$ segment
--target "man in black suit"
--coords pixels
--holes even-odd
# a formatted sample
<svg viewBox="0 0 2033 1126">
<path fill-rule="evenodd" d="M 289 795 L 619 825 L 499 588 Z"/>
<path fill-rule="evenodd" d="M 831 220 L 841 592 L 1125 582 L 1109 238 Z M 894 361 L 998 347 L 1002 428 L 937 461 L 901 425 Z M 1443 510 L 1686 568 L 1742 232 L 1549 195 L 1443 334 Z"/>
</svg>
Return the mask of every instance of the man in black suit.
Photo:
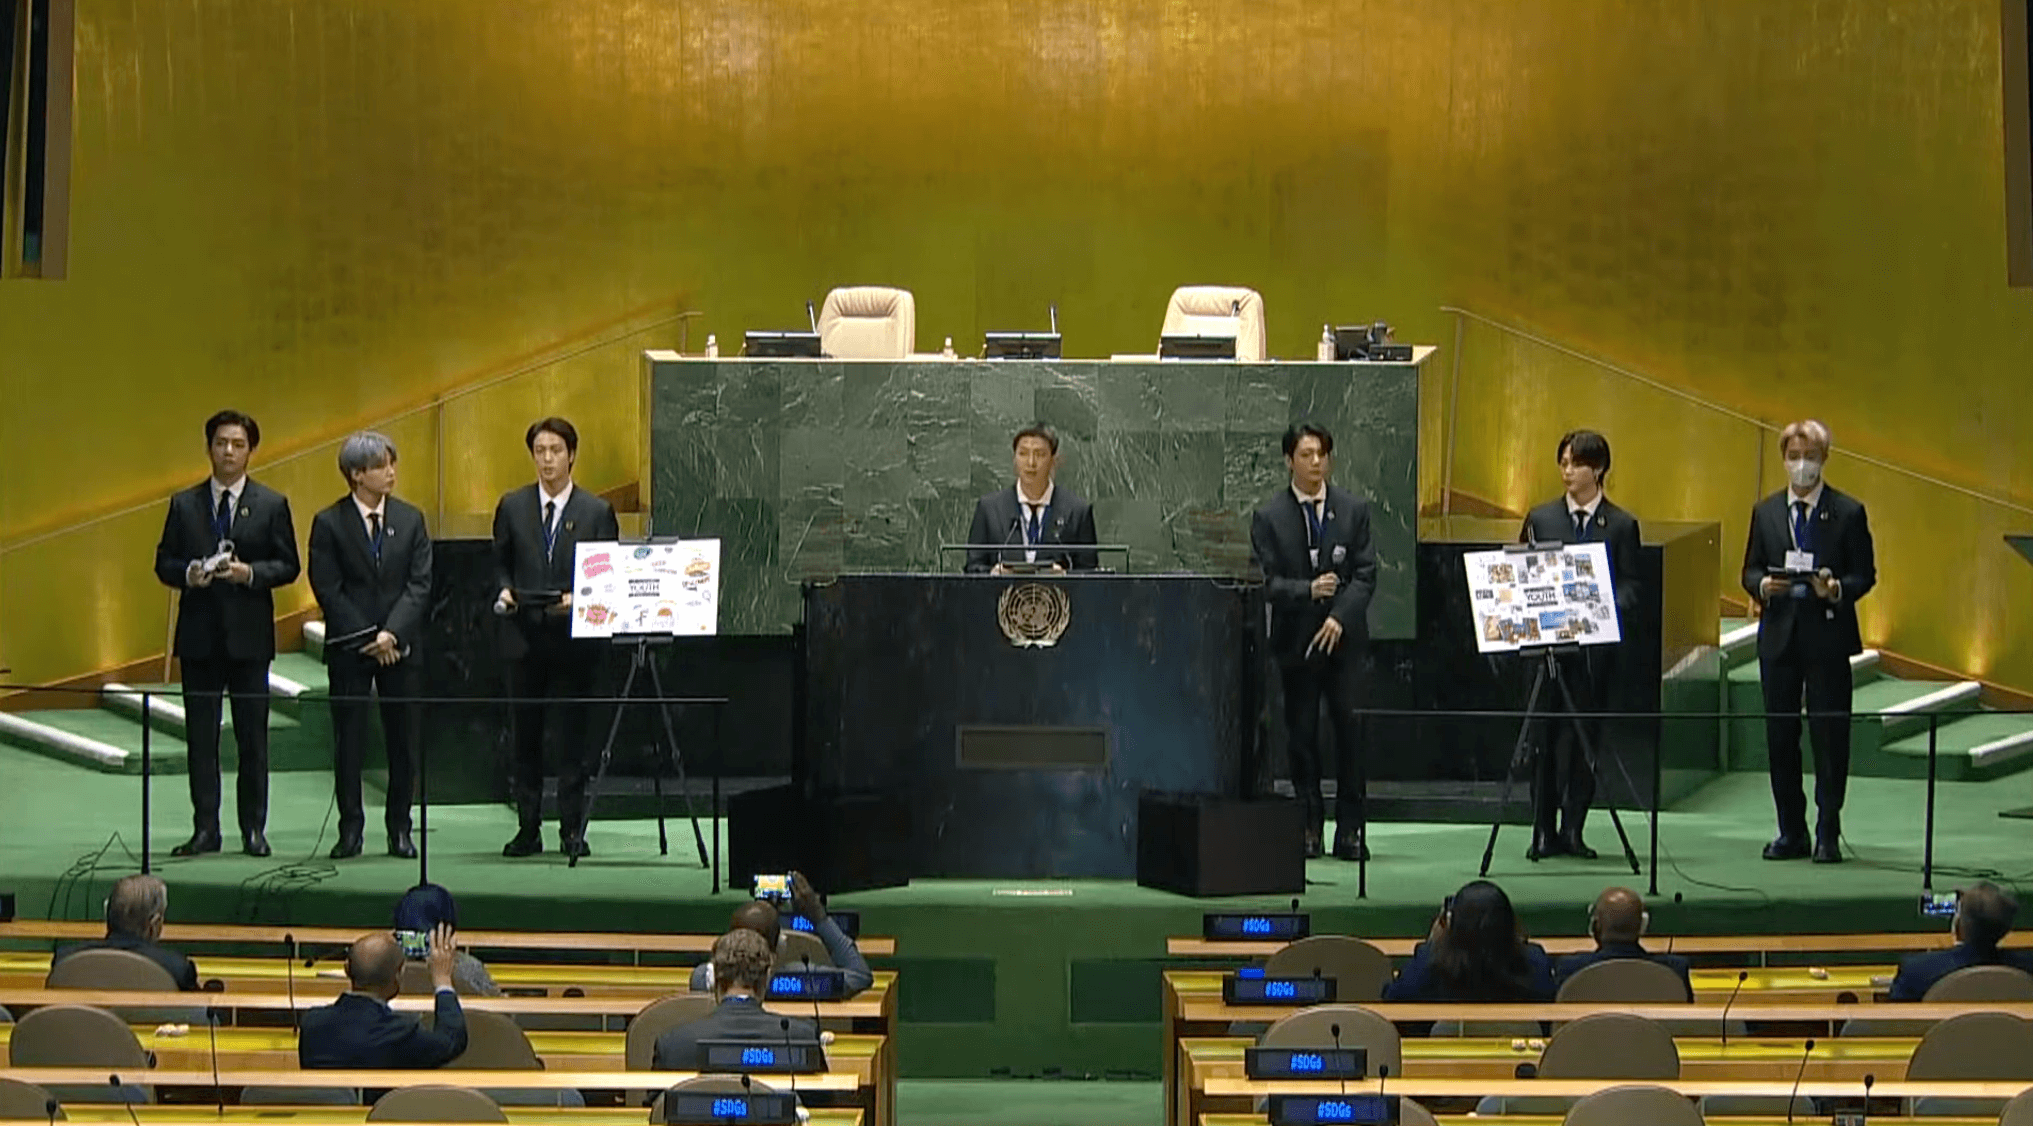
<svg viewBox="0 0 2033 1126">
<path fill-rule="evenodd" d="M 765 1011 L 761 1005 L 773 970 L 774 953 L 764 938 L 750 929 L 735 929 L 721 936 L 714 944 L 711 957 L 716 1006 L 711 1013 L 671 1028 L 658 1037 L 653 1047 L 652 1070 L 700 1070 L 705 1064 L 704 1042 L 726 1040 L 784 1043 L 818 1043 L 820 1034 L 815 1020 L 799 1017 L 782 1017 Z"/>
<path fill-rule="evenodd" d="M 1649 916 L 1641 897 L 1631 889 L 1613 886 L 1601 893 L 1590 910 L 1590 932 L 1597 945 L 1595 950 L 1563 956 L 1555 965 L 1555 985 L 1560 986 L 1580 970 L 1601 962 L 1622 959 L 1636 959 L 1654 962 L 1674 971 L 1688 990 L 1687 999 L 1692 1000 L 1689 960 L 1679 955 L 1648 952 L 1640 942 L 1649 924 Z"/>
<path fill-rule="evenodd" d="M 391 496 L 396 480 L 396 447 L 385 435 L 366 430 L 346 438 L 337 459 L 351 492 L 314 516 L 309 539 L 309 580 L 324 617 L 335 742 L 335 787 L 340 815 L 339 838 L 329 855 L 335 860 L 359 856 L 363 847 L 364 818 L 361 775 L 369 734 L 368 698 L 378 685 L 389 772 L 385 821 L 389 855 L 414 859 L 410 814 L 415 773 L 413 756 L 419 653 L 432 582 L 432 545 L 421 510 Z"/>
<path fill-rule="evenodd" d="M 431 933 L 426 961 L 435 992 L 433 1028 L 425 1028 L 416 1016 L 394 1012 L 387 1003 L 399 994 L 404 953 L 391 933 L 377 932 L 360 937 L 350 948 L 345 969 L 352 988 L 329 1005 L 304 1012 L 299 1033 L 299 1061 L 301 1069 L 428 1069 L 441 1067 L 465 1052 L 469 1040 L 464 1015 L 452 982 L 457 949 L 451 926 L 441 925 Z"/>
<path fill-rule="evenodd" d="M 166 915 L 167 897 L 166 884 L 151 873 L 125 876 L 116 882 L 106 901 L 106 937 L 101 940 L 70 945 L 57 951 L 53 959 L 53 965 L 80 951 L 95 949 L 120 949 L 143 955 L 164 968 L 182 991 L 198 991 L 201 987 L 196 969 L 190 958 L 159 943 Z"/>
<path fill-rule="evenodd" d="M 1787 425 L 1779 440 L 1789 486 L 1758 503 L 1752 511 L 1742 576 L 1743 589 L 1762 607 L 1758 646 L 1766 722 L 1768 763 L 1780 834 L 1763 850 L 1766 860 L 1796 859 L 1810 855 L 1802 784 L 1801 717 L 1803 690 L 1814 754 L 1817 823 L 1811 851 L 1815 863 L 1840 863 L 1840 817 L 1848 775 L 1853 681 L 1849 658 L 1863 650 L 1855 606 L 1876 584 L 1874 547 L 1864 504 L 1823 484 L 1823 469 L 1832 447 L 1829 432 L 1820 422 L 1808 420 Z"/>
<path fill-rule="evenodd" d="M 2033 950 L 2000 950 L 2001 941 L 2010 933 L 2018 905 L 2011 895 L 1990 882 L 1980 882 L 1960 891 L 1951 930 L 1957 944 L 1948 950 L 1917 955 L 1903 962 L 1890 988 L 1889 999 L 1896 1002 L 1919 1002 L 1940 979 L 1960 969 L 1978 965 L 2006 965 L 2033 974 Z"/>
<path fill-rule="evenodd" d="M 1561 437 L 1556 454 L 1563 482 L 1564 497 L 1536 506 L 1526 517 L 1519 540 L 1527 544 L 1605 542 L 1620 623 L 1628 622 L 1637 601 L 1636 561 L 1641 544 L 1638 520 L 1607 499 L 1602 486 L 1612 460 L 1607 438 L 1591 430 L 1575 430 Z M 1559 717 L 1540 726 L 1540 747 L 1533 773 L 1534 833 L 1526 856 L 1532 860 L 1563 854 L 1592 859 L 1598 854 L 1584 842 L 1584 823 L 1596 789 L 1596 776 L 1573 723 Z M 1569 690 L 1590 747 L 1601 753 L 1603 724 L 1597 713 L 1609 702 L 1616 669 L 1615 652 L 1610 646 L 1589 646 L 1583 654 L 1559 657 L 1560 676 Z M 1540 697 L 1547 711 L 1563 712 L 1566 703 L 1551 686 Z"/>
<path fill-rule="evenodd" d="M 574 485 L 572 475 L 579 440 L 575 427 L 563 418 L 547 417 L 532 424 L 525 434 L 538 481 L 505 494 L 498 502 L 493 521 L 493 544 L 498 586 L 496 612 L 513 619 L 511 634 L 524 650 L 511 668 L 511 692 L 515 699 L 515 793 L 519 822 L 518 834 L 503 848 L 503 856 L 520 857 L 541 853 L 541 803 L 546 725 L 551 713 L 559 713 L 562 743 L 558 751 L 560 848 L 569 858 L 591 855 L 585 838 L 586 794 L 595 711 L 591 706 L 547 704 L 547 698 L 592 697 L 599 693 L 604 652 L 602 642 L 571 640 L 572 571 L 577 543 L 618 540 L 620 527 L 610 503 Z"/>
<path fill-rule="evenodd" d="M 301 570 L 288 499 L 247 477 L 248 463 L 261 438 L 253 418 L 229 409 L 209 417 L 204 427 L 212 471 L 208 480 L 172 496 L 154 567 L 160 582 L 181 592 L 172 652 L 181 662 L 187 725 L 188 784 L 193 806 L 194 835 L 171 851 L 173 856 L 189 856 L 221 850 L 219 742 L 223 692 L 230 692 L 238 757 L 237 814 L 245 853 L 259 857 L 271 855 L 266 839 L 269 669 L 275 650 L 273 589 L 295 582 Z"/>
<path fill-rule="evenodd" d="M 1284 694 L 1288 752 L 1292 784 L 1308 815 L 1305 844 L 1308 857 L 1321 856 L 1324 837 L 1324 808 L 1318 740 L 1320 703 L 1325 699 L 1334 728 L 1337 785 L 1335 855 L 1346 860 L 1367 859 L 1362 800 L 1365 784 L 1358 709 L 1366 670 L 1367 610 L 1375 589 L 1377 564 L 1371 539 L 1368 501 L 1330 484 L 1333 438 L 1327 429 L 1311 422 L 1289 426 L 1281 442 L 1291 482 L 1254 511 L 1251 527 L 1252 557 L 1264 576 L 1264 591 L 1271 608 L 1269 644 L 1279 666 Z"/>
<path fill-rule="evenodd" d="M 1054 571 L 1095 569 L 1098 565 L 1097 552 L 1040 550 L 1041 545 L 1091 545 L 1099 542 L 1091 506 L 1069 489 L 1055 483 L 1060 441 L 1052 427 L 1037 422 L 1019 431 L 1012 440 L 1016 478 L 1014 486 L 978 499 L 967 540 L 971 544 L 1012 544 L 1010 551 L 970 550 L 964 570 L 969 573 L 1004 573 L 1005 564 L 1049 562 Z"/>
</svg>

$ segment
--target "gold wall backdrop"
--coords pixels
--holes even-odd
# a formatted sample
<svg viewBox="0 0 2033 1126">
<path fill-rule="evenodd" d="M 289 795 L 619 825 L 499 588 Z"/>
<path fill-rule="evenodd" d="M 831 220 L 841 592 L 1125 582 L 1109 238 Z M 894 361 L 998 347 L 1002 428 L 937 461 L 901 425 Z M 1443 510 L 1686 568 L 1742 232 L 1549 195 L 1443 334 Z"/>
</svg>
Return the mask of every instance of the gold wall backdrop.
<svg viewBox="0 0 2033 1126">
<path fill-rule="evenodd" d="M 1434 500 L 1450 449 L 1454 487 L 1516 508 L 1557 488 L 1548 451 L 1561 428 L 1605 419 L 1620 456 L 1613 491 L 1643 517 L 1723 520 L 1732 546 L 1761 481 L 1754 431 L 1485 329 L 1455 353 L 1446 302 L 1530 329 L 1761 419 L 1819 414 L 1843 444 L 2024 506 L 2033 499 L 2032 293 L 2005 288 L 1998 0 L 1345 0 L 686 0 L 80 0 L 70 280 L 0 286 L 1 545 L 160 496 L 202 472 L 197 423 L 225 402 L 257 414 L 276 453 L 302 449 L 639 309 L 703 308 L 689 339 L 797 324 L 831 284 L 888 283 L 917 292 L 919 348 L 975 348 L 984 328 L 1039 328 L 1056 301 L 1070 355 L 1149 349 L 1175 284 L 1238 281 L 1265 292 L 1273 354 L 1309 357 L 1321 323 L 1383 318 L 1444 350 L 1428 370 L 1421 482 Z M 1871 502 L 1887 571 L 1866 617 L 1871 640 L 1918 658 L 2033 689 L 2033 643 L 2016 622 L 2033 595 L 2033 570 L 2004 556 L 1996 532 L 2033 523 L 2008 505 L 1942 503 L 1938 489 L 1862 480 L 1841 460 L 1830 471 Z M 61 536 L 0 554 L 0 660 L 32 680 L 71 675 L 160 651 L 165 601 L 146 573 L 153 529 Z M 459 440 L 444 441 L 448 509 L 471 509 L 524 476 L 520 429 L 535 411 L 568 406 L 582 424 L 596 488 L 635 476 L 635 367 L 618 347 L 461 408 Z M 309 474 L 292 486 L 301 524 L 338 484 Z"/>
</svg>

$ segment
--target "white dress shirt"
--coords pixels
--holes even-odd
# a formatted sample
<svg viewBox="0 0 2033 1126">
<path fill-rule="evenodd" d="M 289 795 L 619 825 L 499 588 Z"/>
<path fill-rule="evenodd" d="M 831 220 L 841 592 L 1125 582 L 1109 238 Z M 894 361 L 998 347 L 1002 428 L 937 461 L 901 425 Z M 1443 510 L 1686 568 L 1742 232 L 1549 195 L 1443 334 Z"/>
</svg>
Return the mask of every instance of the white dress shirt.
<svg viewBox="0 0 2033 1126">
<path fill-rule="evenodd" d="M 1606 498 L 1606 494 L 1599 490 L 1595 497 L 1588 505 L 1578 505 L 1570 494 L 1565 498 L 1570 528 L 1574 525 L 1577 514 L 1586 514 L 1589 525 L 1593 523 L 1596 513 Z"/>
<path fill-rule="evenodd" d="M 1056 481 L 1049 481 L 1041 498 L 1033 499 L 1025 495 L 1021 481 L 1015 487 L 1021 518 L 1021 533 L 1026 544 L 1034 548 L 1036 544 L 1042 542 L 1046 530 L 1042 523 L 1043 511 L 1050 507 L 1056 488 Z M 1040 518 L 1040 539 L 1033 541 L 1030 535 L 1029 525 L 1034 509 Z M 1036 563 L 1037 550 L 1026 550 L 1025 562 Z"/>
</svg>

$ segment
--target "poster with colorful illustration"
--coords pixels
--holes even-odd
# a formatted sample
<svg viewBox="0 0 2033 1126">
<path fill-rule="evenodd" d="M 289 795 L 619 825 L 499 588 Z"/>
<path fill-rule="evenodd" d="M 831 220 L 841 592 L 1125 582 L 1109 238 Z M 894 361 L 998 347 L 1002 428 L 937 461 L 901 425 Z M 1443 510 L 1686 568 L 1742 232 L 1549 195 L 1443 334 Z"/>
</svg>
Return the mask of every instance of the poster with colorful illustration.
<svg viewBox="0 0 2033 1126">
<path fill-rule="evenodd" d="M 632 635 L 709 636 L 717 633 L 720 544 L 718 539 L 669 541 L 578 543 L 575 550 L 571 612 L 572 637 L 597 639 Z"/>
<path fill-rule="evenodd" d="M 1564 545 L 1529 551 L 1500 550 L 1466 553 L 1464 561 L 1479 653 L 1506 652 L 1548 644 L 1608 645 L 1620 641 L 1620 629 L 1605 543 L 1596 542 Z"/>
</svg>

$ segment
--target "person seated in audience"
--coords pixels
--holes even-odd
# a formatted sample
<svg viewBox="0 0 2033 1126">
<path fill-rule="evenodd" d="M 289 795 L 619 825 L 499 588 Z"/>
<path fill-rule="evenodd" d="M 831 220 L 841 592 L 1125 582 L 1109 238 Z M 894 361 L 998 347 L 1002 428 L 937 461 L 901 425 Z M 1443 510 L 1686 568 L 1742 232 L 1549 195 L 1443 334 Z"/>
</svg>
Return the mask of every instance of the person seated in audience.
<svg viewBox="0 0 2033 1126">
<path fill-rule="evenodd" d="M 431 932 L 427 962 L 435 990 L 435 1027 L 425 1029 L 417 1016 L 394 1012 L 387 1003 L 399 994 L 404 955 L 395 937 L 382 931 L 356 939 L 347 956 L 346 971 L 352 988 L 329 1005 L 304 1012 L 299 1033 L 299 1062 L 302 1069 L 424 1069 L 441 1067 L 464 1052 L 469 1041 L 464 1016 L 452 983 L 457 950 L 452 928 L 442 923 Z"/>
<path fill-rule="evenodd" d="M 1384 1000 L 1398 1002 L 1510 1002 L 1551 1001 L 1555 995 L 1551 960 L 1542 946 L 1526 940 L 1508 897 L 1496 884 L 1481 879 L 1465 885 L 1445 902 L 1425 942 L 1420 943 L 1398 977 L 1384 989 Z"/>
<path fill-rule="evenodd" d="M 656 1070 L 698 1070 L 705 1064 L 703 1043 L 722 1040 L 768 1041 L 773 1043 L 820 1042 L 820 1033 L 815 1019 L 781 1016 L 763 1010 L 762 999 L 773 971 L 774 949 L 760 933 L 739 927 L 716 939 L 711 958 L 716 1006 L 710 1014 L 670 1028 L 656 1039 L 651 1066 Z"/>
<path fill-rule="evenodd" d="M 439 885 L 424 882 L 412 888 L 399 899 L 394 909 L 393 926 L 399 938 L 404 931 L 428 937 L 441 925 L 457 930 L 458 925 L 456 904 L 449 890 Z M 460 995 L 497 997 L 503 995 L 482 962 L 466 950 L 457 951 L 453 971 L 453 985 Z"/>
<path fill-rule="evenodd" d="M 802 873 L 791 872 L 792 905 L 797 915 L 811 924 L 812 932 L 823 944 L 836 968 L 842 970 L 846 995 L 851 996 L 869 988 L 873 982 L 872 972 L 855 944 L 830 917 L 819 895 Z M 730 930 L 748 930 L 760 935 L 773 951 L 780 947 L 782 923 L 779 913 L 768 901 L 753 900 L 735 909 L 730 919 Z M 708 961 L 694 968 L 690 980 L 690 990 L 697 992 L 712 992 L 715 986 L 713 962 Z"/>
<path fill-rule="evenodd" d="M 1976 965 L 2006 965 L 2033 974 L 2033 951 L 2000 949 L 2000 943 L 2010 931 L 2018 908 L 2014 896 L 1989 882 L 1979 882 L 1959 892 L 1957 908 L 1950 927 L 1957 944 L 1951 949 L 1913 956 L 1903 962 L 1891 986 L 1888 999 L 1897 1002 L 1920 1002 L 1935 983 L 1954 971 Z"/>
<path fill-rule="evenodd" d="M 121 949 L 139 954 L 164 967 L 182 991 L 199 991 L 201 987 L 195 966 L 188 957 L 159 943 L 166 916 L 167 892 L 165 883 L 153 874 L 137 874 L 124 877 L 116 882 L 106 901 L 106 937 L 100 940 L 76 944 L 59 949 L 54 956 L 53 965 L 80 951 L 92 949 Z"/>
<path fill-rule="evenodd" d="M 1633 889 L 1612 887 L 1602 892 L 1590 909 L 1590 932 L 1596 943 L 1596 950 L 1567 955 L 1557 962 L 1554 976 L 1555 990 L 1582 969 L 1600 962 L 1621 959 L 1640 959 L 1654 962 L 1673 970 L 1688 988 L 1689 1000 L 1692 994 L 1688 960 L 1684 957 L 1664 953 L 1654 954 L 1643 948 L 1641 939 L 1649 924 L 1649 914 L 1641 897 Z"/>
</svg>

